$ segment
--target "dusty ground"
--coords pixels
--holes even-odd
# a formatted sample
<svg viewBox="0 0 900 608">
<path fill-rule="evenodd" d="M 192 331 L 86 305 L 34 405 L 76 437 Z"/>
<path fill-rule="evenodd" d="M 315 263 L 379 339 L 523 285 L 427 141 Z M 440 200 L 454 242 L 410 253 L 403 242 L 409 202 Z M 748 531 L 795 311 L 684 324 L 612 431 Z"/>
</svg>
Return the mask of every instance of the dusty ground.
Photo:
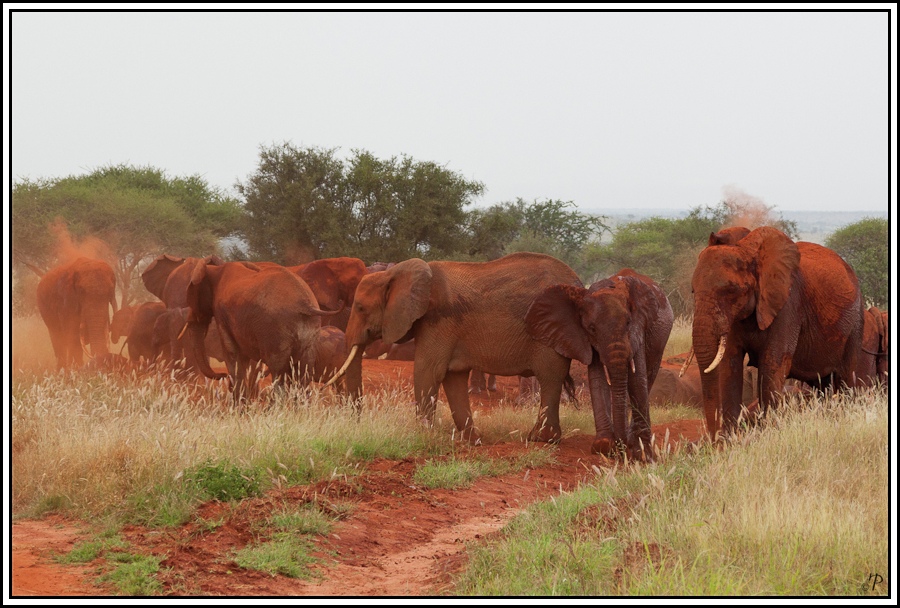
<svg viewBox="0 0 900 608">
<path fill-rule="evenodd" d="M 411 479 L 416 467 L 415 459 L 372 461 L 360 477 L 272 491 L 262 497 L 243 501 L 234 506 L 211 501 L 200 508 L 200 520 L 222 524 L 200 528 L 195 521 L 176 530 L 152 530 L 134 526 L 123 531 L 134 552 L 166 556 L 160 564 L 165 595 L 218 596 L 440 596 L 448 590 L 452 575 L 466 563 L 465 544 L 494 534 L 528 504 L 570 490 L 595 476 L 592 465 L 601 464 L 599 457 L 590 455 L 591 434 L 574 434 L 554 448 L 515 441 L 463 449 L 463 454 L 512 458 L 526 450 L 555 449 L 554 464 L 504 476 L 479 479 L 471 488 L 452 490 L 417 488 Z M 53 555 L 67 553 L 77 541 L 91 537 L 86 524 L 53 516 L 38 520 L 18 520 L 12 526 L 12 597 L 45 596 L 111 596 L 114 591 L 95 582 L 103 561 L 68 567 L 54 562 Z M 312 501 L 324 505 L 352 502 L 350 514 L 335 525 L 330 536 L 317 540 L 320 562 L 314 566 L 316 581 L 306 581 L 241 569 L 228 556 L 258 537 L 257 524 L 285 502 L 299 504 Z M 411 379 L 412 362 L 365 360 L 364 369 L 366 386 Z M 472 406 L 484 415 L 502 399 L 514 400 L 519 391 L 516 378 L 498 378 L 498 391 L 472 396 Z M 653 427 L 657 439 L 668 433 L 671 441 L 699 439 L 704 429 L 699 418 Z"/>
</svg>

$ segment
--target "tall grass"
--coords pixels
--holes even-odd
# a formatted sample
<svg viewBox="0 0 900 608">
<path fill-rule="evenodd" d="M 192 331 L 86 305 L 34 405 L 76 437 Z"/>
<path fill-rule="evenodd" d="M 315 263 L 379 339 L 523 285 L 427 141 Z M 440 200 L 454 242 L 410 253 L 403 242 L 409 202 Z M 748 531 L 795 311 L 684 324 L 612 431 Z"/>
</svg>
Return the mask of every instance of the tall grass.
<svg viewBox="0 0 900 608">
<path fill-rule="evenodd" d="M 863 595 L 887 593 L 889 580 L 874 588 L 870 573 L 887 579 L 888 537 L 887 399 L 884 392 L 875 390 L 848 396 L 789 402 L 763 426 L 745 433 L 723 448 L 683 449 L 661 455 L 659 463 L 622 470 L 599 470 L 596 483 L 566 496 L 532 507 L 507 527 L 501 541 L 473 548 L 470 568 L 460 577 L 456 590 L 463 595 L 680 595 L 703 596 L 734 595 Z"/>
<path fill-rule="evenodd" d="M 668 340 L 664 352 L 663 359 L 687 352 L 691 349 L 692 343 L 692 317 L 688 316 L 679 316 L 676 317 Z"/>
<path fill-rule="evenodd" d="M 198 496 L 191 493 L 187 474 L 206 463 L 228 463 L 255 477 L 263 489 L 280 484 L 303 483 L 335 476 L 355 474 L 361 462 L 376 457 L 401 458 L 413 453 L 425 455 L 446 453 L 452 449 L 450 422 L 441 415 L 434 430 L 423 429 L 416 424 L 406 398 L 393 393 L 367 394 L 359 417 L 329 391 L 292 389 L 272 395 L 268 402 L 251 404 L 244 413 L 230 406 L 221 381 L 195 386 L 180 384 L 160 376 L 122 377 L 98 373 L 61 372 L 42 376 L 16 374 L 12 397 L 13 511 L 17 514 L 36 514 L 61 507 L 79 516 L 94 517 L 116 513 L 140 519 L 173 518 L 172 524 L 187 516 L 189 506 Z"/>
</svg>

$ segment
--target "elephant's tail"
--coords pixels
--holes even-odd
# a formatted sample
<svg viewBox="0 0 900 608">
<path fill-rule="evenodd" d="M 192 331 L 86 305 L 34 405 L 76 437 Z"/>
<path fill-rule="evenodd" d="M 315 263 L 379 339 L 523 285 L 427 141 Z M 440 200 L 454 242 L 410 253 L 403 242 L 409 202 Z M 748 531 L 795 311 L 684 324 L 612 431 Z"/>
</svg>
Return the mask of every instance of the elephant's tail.
<svg viewBox="0 0 900 608">
<path fill-rule="evenodd" d="M 578 408 L 578 402 L 575 393 L 576 392 L 574 380 L 571 375 L 572 374 L 568 374 L 564 380 L 563 387 L 572 403 L 577 410 Z"/>
</svg>

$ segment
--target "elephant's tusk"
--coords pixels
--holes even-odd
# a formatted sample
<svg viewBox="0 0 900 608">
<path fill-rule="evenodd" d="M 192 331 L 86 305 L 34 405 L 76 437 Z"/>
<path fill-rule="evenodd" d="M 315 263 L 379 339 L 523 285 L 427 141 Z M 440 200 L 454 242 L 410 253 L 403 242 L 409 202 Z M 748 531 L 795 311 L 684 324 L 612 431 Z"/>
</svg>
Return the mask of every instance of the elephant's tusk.
<svg viewBox="0 0 900 608">
<path fill-rule="evenodd" d="M 633 357 L 630 362 L 631 364 L 631 369 L 632 373 L 636 373 L 635 363 Z"/>
<path fill-rule="evenodd" d="M 177 340 L 181 340 L 188 326 L 188 324 L 186 321 L 185 324 L 181 331 L 177 337 Z"/>
<path fill-rule="evenodd" d="M 679 374 L 679 378 L 683 377 L 686 372 L 692 361 L 694 356 L 694 351 L 692 346 L 687 357 L 681 369 Z"/>
<path fill-rule="evenodd" d="M 724 334 L 720 339 L 719 347 L 715 358 L 708 368 L 704 369 L 704 373 L 709 373 L 714 370 L 721 361 L 724 356 L 725 352 L 726 341 L 726 337 Z"/>
<path fill-rule="evenodd" d="M 354 358 L 358 351 L 359 345 L 354 345 L 351 349 L 347 359 L 343 365 L 335 374 L 324 386 L 326 387 L 330 386 L 338 380 L 344 374 Z"/>
<path fill-rule="evenodd" d="M 607 383 L 611 386 L 611 382 L 610 377 L 608 372 L 608 368 L 604 364 L 603 366 Z"/>
</svg>

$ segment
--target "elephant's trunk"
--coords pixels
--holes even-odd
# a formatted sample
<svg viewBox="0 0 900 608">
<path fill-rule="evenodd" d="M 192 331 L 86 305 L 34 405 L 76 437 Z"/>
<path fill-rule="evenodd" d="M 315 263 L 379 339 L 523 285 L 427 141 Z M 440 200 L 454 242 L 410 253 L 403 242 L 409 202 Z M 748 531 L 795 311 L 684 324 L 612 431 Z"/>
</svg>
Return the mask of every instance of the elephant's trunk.
<svg viewBox="0 0 900 608">
<path fill-rule="evenodd" d="M 617 342 L 605 347 L 601 358 L 606 371 L 606 375 L 610 388 L 611 405 L 610 412 L 612 430 L 616 440 L 616 450 L 624 450 L 627 443 L 628 401 L 628 380 L 632 359 L 632 353 L 627 343 Z"/>
<path fill-rule="evenodd" d="M 209 358 L 206 352 L 205 339 L 209 324 L 193 323 L 188 324 L 189 335 L 188 346 L 185 350 L 189 364 L 197 369 L 205 376 L 212 379 L 221 379 L 226 375 L 213 371 L 209 363 Z"/>
<path fill-rule="evenodd" d="M 109 315 L 106 301 L 98 301 L 88 307 L 84 318 L 84 322 L 86 326 L 88 342 L 90 345 L 92 356 L 96 359 L 103 359 L 108 353 Z"/>
<path fill-rule="evenodd" d="M 703 408 L 710 437 L 714 440 L 721 425 L 721 401 L 718 366 L 724 356 L 725 340 L 726 331 L 719 328 L 719 324 L 712 321 L 712 317 L 695 308 L 692 332 L 692 340 L 694 353 L 698 366 L 705 372 L 700 375 L 702 392 Z"/>
</svg>

